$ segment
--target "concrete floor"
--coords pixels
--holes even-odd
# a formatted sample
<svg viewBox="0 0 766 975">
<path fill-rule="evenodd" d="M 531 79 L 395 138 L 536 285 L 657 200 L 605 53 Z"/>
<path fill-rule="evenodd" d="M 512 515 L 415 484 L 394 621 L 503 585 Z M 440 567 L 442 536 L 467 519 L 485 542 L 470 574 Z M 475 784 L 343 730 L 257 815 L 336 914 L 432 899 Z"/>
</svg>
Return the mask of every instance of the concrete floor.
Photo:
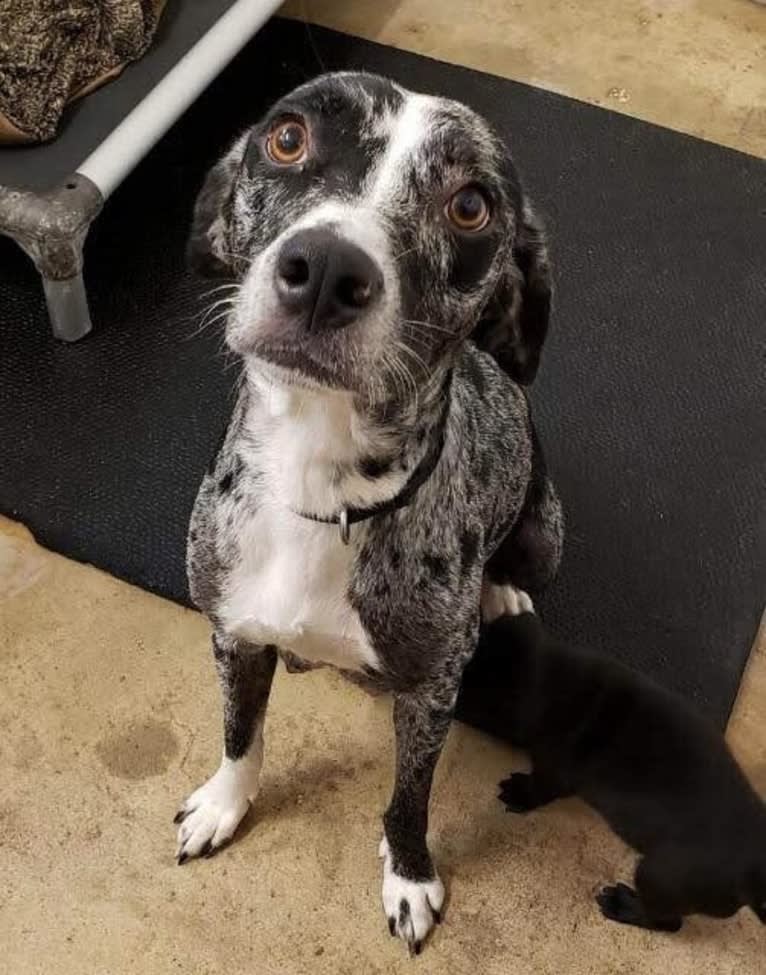
<svg viewBox="0 0 766 975">
<path fill-rule="evenodd" d="M 353 0 L 289 0 L 283 9 L 291 15 L 355 35 L 545 88 L 758 155 L 766 156 L 766 10 L 751 0 L 486 0 Z"/>
<path fill-rule="evenodd" d="M 21 975 L 43 972 L 165 975 L 174 972 L 278 975 L 420 972 L 499 975 L 561 975 L 567 973 L 666 975 L 756 975 L 762 968 L 766 934 L 750 912 L 725 923 L 693 919 L 676 938 L 611 925 L 601 919 L 591 897 L 602 881 L 629 877 L 634 856 L 582 804 L 569 800 L 527 819 L 508 816 L 494 798 L 494 784 L 511 765 L 510 750 L 463 726 L 455 726 L 439 768 L 433 796 L 432 848 L 450 892 L 446 919 L 420 959 L 409 961 L 400 942 L 389 938 L 379 902 L 380 869 L 375 847 L 392 775 L 389 701 L 371 698 L 328 671 L 292 677 L 278 672 L 266 732 L 266 763 L 262 793 L 237 842 L 213 859 L 175 866 L 172 817 L 179 799 L 213 770 L 219 749 L 219 708 L 205 622 L 198 615 L 37 547 L 24 529 L 0 519 L 0 655 L 3 665 L 0 818 L 0 971 Z M 761 682 L 752 709 L 747 765 L 766 789 L 766 736 L 763 726 L 765 656 L 756 666 Z"/>
<path fill-rule="evenodd" d="M 215 768 L 219 746 L 219 704 L 204 622 L 197 615 L 37 547 L 24 529 L 0 518 L 0 721 L 6 732 L 0 742 L 0 973 L 162 974 L 176 972 L 284 975 L 403 972 L 504 975 L 633 975 L 755 975 L 763 970 L 766 933 L 749 913 L 726 922 L 691 920 L 679 937 L 653 935 L 602 922 L 591 896 L 602 881 L 629 876 L 634 857 L 582 804 L 567 801 L 525 820 L 506 816 L 494 798 L 494 782 L 508 771 L 509 750 L 464 727 L 454 728 L 436 778 L 432 822 L 433 850 L 450 892 L 446 920 L 422 956 L 413 962 L 387 933 L 379 902 L 379 865 L 374 851 L 392 774 L 389 701 L 369 697 L 328 672 L 277 678 L 267 726 L 266 766 L 261 799 L 235 844 L 212 860 L 175 866 L 172 818 L 178 801 Z M 315 1 L 304 5 L 315 19 L 385 41 L 610 104 L 609 87 L 626 88 L 628 101 L 616 96 L 613 107 L 766 155 L 765 100 L 757 91 L 756 70 L 766 34 L 766 12 L 747 0 L 608 4 L 604 1 L 508 3 L 500 0 L 448 5 L 432 0 L 351 4 Z M 730 740 L 761 791 L 766 793 L 766 640 L 754 652 L 729 730 Z M 498 17 L 512 41 L 499 42 Z"/>
</svg>

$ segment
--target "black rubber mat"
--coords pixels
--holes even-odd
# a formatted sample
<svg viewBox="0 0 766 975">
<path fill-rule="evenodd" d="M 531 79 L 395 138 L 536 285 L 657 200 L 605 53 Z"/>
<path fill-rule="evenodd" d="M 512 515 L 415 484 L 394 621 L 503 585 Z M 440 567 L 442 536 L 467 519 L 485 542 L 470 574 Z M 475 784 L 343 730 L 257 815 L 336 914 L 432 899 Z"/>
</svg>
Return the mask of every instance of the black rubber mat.
<svg viewBox="0 0 766 975">
<path fill-rule="evenodd" d="M 365 68 L 392 76 L 410 87 L 460 98 L 486 114 L 508 138 L 530 191 L 549 226 L 557 272 L 556 315 L 534 396 L 541 435 L 568 513 L 568 537 L 562 574 L 542 606 L 553 628 L 579 642 L 613 652 L 696 701 L 721 723 L 729 712 L 758 622 L 764 591 L 764 463 L 766 451 L 764 368 L 766 233 L 766 166 L 748 156 L 528 87 L 327 32 L 277 20 L 264 30 L 110 200 L 89 242 L 87 270 L 97 331 L 72 348 L 51 341 L 35 273 L 11 243 L 0 244 L 0 510 L 28 524 L 42 543 L 174 599 L 185 600 L 184 535 L 195 491 L 225 420 L 237 364 L 226 359 L 216 330 L 196 331 L 211 284 L 195 279 L 183 266 L 183 245 L 194 195 L 205 169 L 231 136 L 281 92 L 325 68 Z"/>
</svg>

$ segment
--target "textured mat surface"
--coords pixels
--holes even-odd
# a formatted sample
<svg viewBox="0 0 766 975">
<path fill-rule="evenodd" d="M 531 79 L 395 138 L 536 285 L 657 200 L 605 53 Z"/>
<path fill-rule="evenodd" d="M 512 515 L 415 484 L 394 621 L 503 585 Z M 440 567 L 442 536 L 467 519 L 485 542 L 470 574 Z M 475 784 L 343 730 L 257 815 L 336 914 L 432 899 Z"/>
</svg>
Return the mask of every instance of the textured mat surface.
<svg viewBox="0 0 766 975">
<path fill-rule="evenodd" d="M 72 348 L 51 341 L 35 273 L 10 242 L 0 239 L 0 510 L 28 524 L 43 544 L 175 599 L 185 599 L 184 534 L 197 485 L 225 421 L 236 368 L 221 352 L 220 334 L 197 328 L 211 288 L 183 267 L 183 247 L 192 201 L 205 169 L 231 136 L 284 90 L 324 68 L 364 68 L 393 76 L 410 87 L 460 98 L 486 114 L 507 137 L 539 210 L 548 220 L 557 272 L 557 311 L 534 397 L 539 428 L 568 513 L 569 531 L 563 571 L 542 607 L 552 626 L 566 636 L 618 655 L 693 699 L 721 723 L 728 714 L 760 615 L 764 588 L 764 321 L 766 317 L 762 270 L 766 263 L 766 165 L 744 155 L 532 88 L 326 32 L 277 21 L 264 30 L 113 197 L 90 238 L 87 271 L 97 332 Z"/>
</svg>

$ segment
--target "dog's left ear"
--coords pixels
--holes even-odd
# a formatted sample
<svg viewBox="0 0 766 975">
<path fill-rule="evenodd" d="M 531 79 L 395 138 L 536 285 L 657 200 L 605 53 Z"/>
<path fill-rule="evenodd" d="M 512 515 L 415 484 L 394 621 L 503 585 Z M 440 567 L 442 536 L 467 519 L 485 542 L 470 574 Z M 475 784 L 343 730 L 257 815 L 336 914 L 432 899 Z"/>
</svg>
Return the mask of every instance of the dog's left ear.
<svg viewBox="0 0 766 975">
<path fill-rule="evenodd" d="M 528 385 L 533 381 L 538 369 L 542 347 L 548 331 L 552 294 L 552 281 L 543 228 L 527 201 L 525 201 L 512 252 L 512 260 L 498 283 L 496 290 L 486 307 L 479 323 L 472 333 L 472 337 L 478 346 L 492 355 L 504 371 L 521 384 Z"/>
</svg>

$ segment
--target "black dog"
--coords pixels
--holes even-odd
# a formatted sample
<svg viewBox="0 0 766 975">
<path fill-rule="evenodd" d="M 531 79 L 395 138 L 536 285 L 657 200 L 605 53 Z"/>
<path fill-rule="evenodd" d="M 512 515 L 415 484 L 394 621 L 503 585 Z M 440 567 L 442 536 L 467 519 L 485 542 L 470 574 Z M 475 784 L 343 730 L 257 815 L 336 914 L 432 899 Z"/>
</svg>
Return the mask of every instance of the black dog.
<svg viewBox="0 0 766 975">
<path fill-rule="evenodd" d="M 510 811 L 525 813 L 561 797 L 577 794 L 602 815 L 619 836 L 642 855 L 635 873 L 635 890 L 623 883 L 603 888 L 596 898 L 605 918 L 653 930 L 677 931 L 688 914 L 729 917 L 746 905 L 766 924 L 766 806 L 753 790 L 719 733 L 707 725 L 684 701 L 609 658 L 564 646 L 553 639 L 533 612 L 524 611 L 518 616 L 502 615 L 483 630 L 477 653 L 465 673 L 459 704 L 460 715 L 528 751 L 533 765 L 531 774 L 514 774 L 500 784 L 500 797 Z M 521 593 L 522 605 L 522 611 L 532 604 Z"/>
</svg>

